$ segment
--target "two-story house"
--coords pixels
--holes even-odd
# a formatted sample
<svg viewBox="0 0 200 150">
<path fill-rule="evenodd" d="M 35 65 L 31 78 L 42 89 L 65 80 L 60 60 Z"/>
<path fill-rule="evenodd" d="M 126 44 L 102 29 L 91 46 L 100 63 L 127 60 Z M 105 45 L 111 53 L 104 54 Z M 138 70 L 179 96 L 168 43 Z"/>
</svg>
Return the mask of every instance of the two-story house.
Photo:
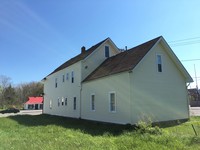
<svg viewBox="0 0 200 150">
<path fill-rule="evenodd" d="M 99 121 L 123 124 L 136 124 L 144 115 L 151 117 L 153 121 L 165 121 L 181 119 L 189 119 L 189 114 L 187 88 L 187 83 L 192 82 L 193 80 L 171 49 L 163 37 L 159 37 L 125 51 L 121 52 L 112 41 L 110 38 L 108 38 L 86 50 L 84 46 L 81 49 L 81 54 L 69 60 L 57 68 L 53 72 L 43 79 L 44 83 L 44 113 L 49 114 L 77 118 Z"/>
</svg>

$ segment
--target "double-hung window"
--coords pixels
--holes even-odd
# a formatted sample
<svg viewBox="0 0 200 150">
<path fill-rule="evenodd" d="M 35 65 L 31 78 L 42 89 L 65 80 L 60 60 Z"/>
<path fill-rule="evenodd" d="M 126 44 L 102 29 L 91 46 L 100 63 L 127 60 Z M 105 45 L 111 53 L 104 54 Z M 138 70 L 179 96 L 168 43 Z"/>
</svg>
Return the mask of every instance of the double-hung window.
<svg viewBox="0 0 200 150">
<path fill-rule="evenodd" d="M 94 111 L 95 111 L 95 94 L 92 94 L 91 97 L 91 110 Z"/>
<path fill-rule="evenodd" d="M 65 106 L 67 106 L 67 98 L 65 98 Z"/>
<path fill-rule="evenodd" d="M 72 70 L 71 75 L 71 83 L 74 83 L 74 72 Z"/>
<path fill-rule="evenodd" d="M 109 95 L 110 108 L 110 112 L 116 112 L 116 96 L 115 92 L 110 92 Z"/>
<path fill-rule="evenodd" d="M 156 56 L 157 68 L 158 72 L 162 72 L 163 71 L 162 64 L 162 55 L 157 54 Z"/>
<path fill-rule="evenodd" d="M 76 110 L 76 97 L 74 97 L 74 105 L 73 109 Z"/>
<path fill-rule="evenodd" d="M 59 79 L 55 78 L 55 88 L 57 88 L 58 84 L 58 80 Z"/>
<path fill-rule="evenodd" d="M 105 46 L 105 57 L 108 58 L 110 57 L 109 50 L 109 46 Z"/>
</svg>

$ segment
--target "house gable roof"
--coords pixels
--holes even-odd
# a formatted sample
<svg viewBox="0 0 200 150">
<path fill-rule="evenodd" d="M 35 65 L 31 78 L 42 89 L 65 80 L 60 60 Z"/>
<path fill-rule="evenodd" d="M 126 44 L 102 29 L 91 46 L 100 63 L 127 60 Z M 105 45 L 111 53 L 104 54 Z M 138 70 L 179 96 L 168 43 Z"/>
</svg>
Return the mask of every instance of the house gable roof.
<svg viewBox="0 0 200 150">
<path fill-rule="evenodd" d="M 154 39 L 140 45 L 123 52 L 120 53 L 114 56 L 109 58 L 102 63 L 99 67 L 86 78 L 83 82 L 87 81 L 92 80 L 106 76 L 122 72 L 134 69 L 137 65 L 148 52 L 159 40 L 162 37 L 158 37 Z"/>
<path fill-rule="evenodd" d="M 57 68 L 51 73 L 48 75 L 48 76 L 53 74 L 69 66 L 74 64 L 79 61 L 84 59 L 88 56 L 94 51 L 102 44 L 110 38 L 106 38 L 106 39 L 98 43 L 90 48 L 84 52 L 72 58 L 61 65 Z"/>
<path fill-rule="evenodd" d="M 43 103 L 43 97 L 29 97 L 29 100 L 24 104 L 39 104 Z"/>
</svg>

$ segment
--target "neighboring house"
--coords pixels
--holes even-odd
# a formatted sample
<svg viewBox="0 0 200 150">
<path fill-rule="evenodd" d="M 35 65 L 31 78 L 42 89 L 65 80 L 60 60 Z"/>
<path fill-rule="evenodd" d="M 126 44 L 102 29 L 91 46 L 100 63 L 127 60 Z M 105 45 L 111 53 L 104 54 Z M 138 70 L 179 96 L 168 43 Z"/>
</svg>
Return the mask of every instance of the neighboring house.
<svg viewBox="0 0 200 150">
<path fill-rule="evenodd" d="M 189 94 L 190 106 L 193 107 L 200 107 L 200 94 L 198 89 L 196 88 L 192 89 L 188 89 Z"/>
<path fill-rule="evenodd" d="M 43 109 L 43 97 L 29 97 L 28 101 L 24 104 L 24 109 L 29 109 L 34 110 Z"/>
<path fill-rule="evenodd" d="M 187 83 L 193 82 L 191 77 L 166 42 L 163 37 L 159 37 L 140 45 L 126 51 L 122 52 L 117 48 L 110 38 L 108 38 L 86 50 L 83 46 L 81 54 L 71 59 L 63 64 L 43 79 L 44 85 L 44 108 L 43 112 L 47 114 L 86 119 L 90 120 L 123 124 L 136 124 L 143 116 L 150 117 L 154 121 L 165 121 L 183 119 L 188 119 L 189 115 L 187 87 Z"/>
</svg>

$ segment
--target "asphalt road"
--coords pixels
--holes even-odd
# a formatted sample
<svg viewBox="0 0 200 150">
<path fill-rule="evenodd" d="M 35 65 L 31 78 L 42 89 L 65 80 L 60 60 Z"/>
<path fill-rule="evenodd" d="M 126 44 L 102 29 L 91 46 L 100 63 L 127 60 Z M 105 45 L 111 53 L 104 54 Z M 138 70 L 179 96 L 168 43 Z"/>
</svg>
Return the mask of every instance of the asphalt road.
<svg viewBox="0 0 200 150">
<path fill-rule="evenodd" d="M 190 116 L 200 116 L 200 107 L 190 107 Z"/>
<path fill-rule="evenodd" d="M 16 113 L 1 114 L 0 113 L 0 117 L 5 117 L 17 115 L 38 115 L 42 114 L 42 110 L 21 110 L 20 112 L 15 114 Z M 190 107 L 190 116 L 200 116 L 200 107 Z"/>
<path fill-rule="evenodd" d="M 20 110 L 20 112 L 18 113 L 13 113 L 1 114 L 0 112 L 0 117 L 5 117 L 19 115 L 38 115 L 42 114 L 42 110 Z"/>
</svg>

